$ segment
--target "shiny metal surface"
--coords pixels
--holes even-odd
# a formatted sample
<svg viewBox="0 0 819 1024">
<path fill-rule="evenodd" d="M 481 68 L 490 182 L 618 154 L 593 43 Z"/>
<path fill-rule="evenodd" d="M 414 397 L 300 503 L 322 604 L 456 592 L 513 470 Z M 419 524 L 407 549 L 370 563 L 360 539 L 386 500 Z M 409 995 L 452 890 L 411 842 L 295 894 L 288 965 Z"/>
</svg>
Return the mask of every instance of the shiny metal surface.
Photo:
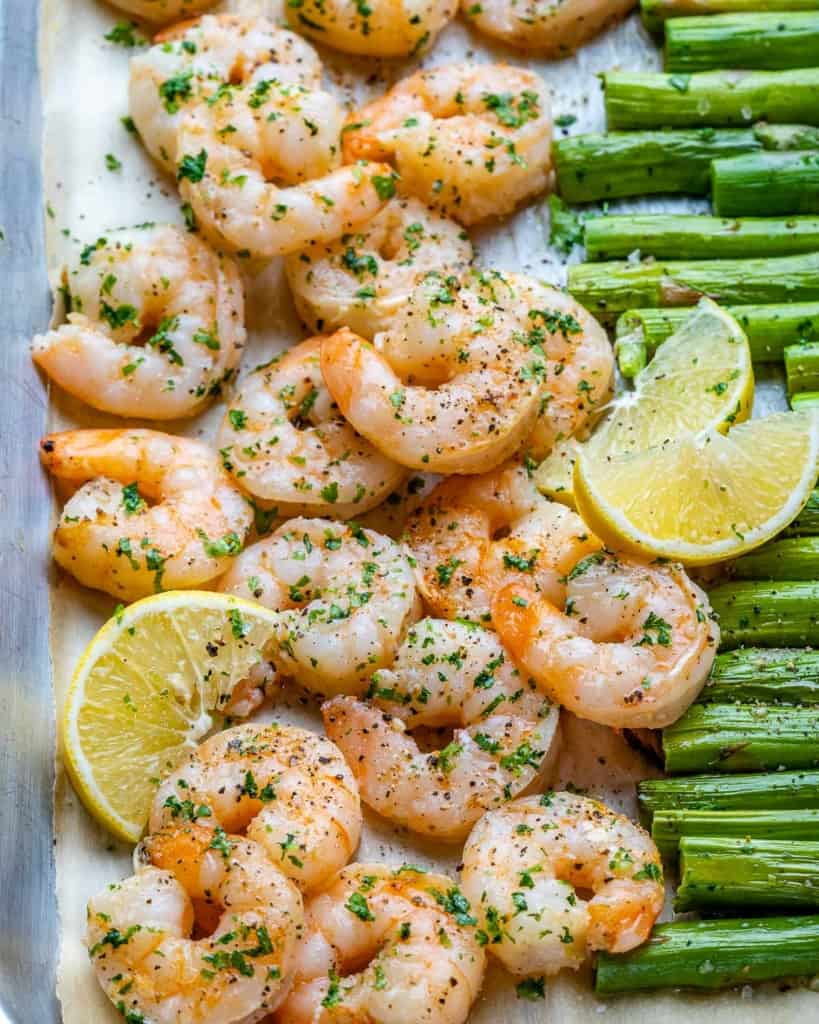
<svg viewBox="0 0 819 1024">
<path fill-rule="evenodd" d="M 33 456 L 47 418 L 45 391 L 29 359 L 29 339 L 49 322 L 50 300 L 46 272 L 40 168 L 41 118 L 37 60 L 37 24 L 39 5 L 31 0 L 0 0 L 0 229 L 4 233 L 0 245 L 0 417 L 0 1022 L 11 1024 L 50 1024 L 60 1019 L 55 993 L 57 918 L 52 847 L 52 794 L 54 778 L 54 721 L 48 639 L 49 619 L 48 581 L 44 573 L 51 495 Z"/>
</svg>

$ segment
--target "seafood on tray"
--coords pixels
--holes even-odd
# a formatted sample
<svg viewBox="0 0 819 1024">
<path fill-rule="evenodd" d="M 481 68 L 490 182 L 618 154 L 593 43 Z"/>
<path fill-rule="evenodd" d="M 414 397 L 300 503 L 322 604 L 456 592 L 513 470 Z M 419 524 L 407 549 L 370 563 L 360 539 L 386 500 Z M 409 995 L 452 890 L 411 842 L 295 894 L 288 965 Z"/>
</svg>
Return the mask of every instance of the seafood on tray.
<svg viewBox="0 0 819 1024">
<path fill-rule="evenodd" d="M 793 313 L 764 320 L 759 269 L 734 267 L 722 291 L 719 261 L 661 264 L 669 245 L 723 245 L 721 228 L 642 214 L 647 261 L 625 214 L 574 214 L 552 197 L 552 237 L 564 249 L 629 258 L 571 269 L 568 291 L 538 279 L 531 267 L 495 267 L 482 243 L 501 217 L 541 217 L 548 192 L 584 184 L 572 145 L 553 144 L 552 90 L 535 70 L 481 59 L 394 69 L 378 96 L 374 59 L 428 55 L 458 6 L 448 0 L 290 0 L 284 22 L 188 0 L 116 0 L 124 11 L 166 27 L 130 59 L 130 124 L 167 191 L 181 199 L 186 228 L 156 222 L 93 235 L 62 271 L 63 322 L 33 339 L 32 359 L 52 381 L 86 407 L 83 425 L 48 433 L 38 454 L 61 500 L 52 557 L 74 582 L 122 602 L 81 660 L 65 706 L 64 746 L 72 780 L 89 811 L 121 837 L 138 838 L 131 875 L 86 894 L 89 969 L 128 1024 L 465 1024 L 478 998 L 494 998 L 487 963 L 514 976 L 518 998 L 542 999 L 560 972 L 596 962 L 599 992 L 676 983 L 662 946 L 692 928 L 691 948 L 704 948 L 712 923 L 656 926 L 667 896 L 660 852 L 680 858 L 684 910 L 721 900 L 740 909 L 756 869 L 752 820 L 746 845 L 699 831 L 697 814 L 741 813 L 738 793 L 769 793 L 748 773 L 704 801 L 658 781 L 640 794 L 650 831 L 631 819 L 608 787 L 579 792 L 565 769 L 596 757 L 593 737 L 627 735 L 690 770 L 813 769 L 799 737 L 816 734 L 815 695 L 795 701 L 787 664 L 819 678 L 811 653 L 718 656 L 720 642 L 802 648 L 819 638 L 798 586 L 817 559 L 800 534 L 819 534 L 815 497 L 819 420 L 808 410 L 751 421 L 754 364 L 777 347 L 806 408 L 819 373 L 811 315 L 789 356 Z M 663 82 L 622 72 L 605 81 L 610 117 L 645 129 L 641 152 L 658 160 L 692 124 L 691 161 L 723 130 L 736 148 L 800 148 L 812 128 L 733 127 L 709 120 L 720 83 L 682 72 Z M 464 22 L 528 55 L 564 57 L 630 10 L 632 2 L 464 2 Z M 775 888 L 784 841 L 762 830 L 767 878 Z M 733 315 L 706 298 L 691 316 L 660 307 L 696 304 L 702 294 L 734 296 Z M 733 983 L 738 969 L 715 947 L 713 984 Z M 736 223 L 729 230 L 766 241 L 791 232 Z M 789 536 L 751 555 L 750 549 L 789 524 L 805 505 Z M 798 125 L 814 115 L 791 98 L 782 113 Z M 308 329 L 284 351 L 280 342 L 297 315 Z M 339 52 L 369 59 L 354 64 L 344 93 Z M 753 580 L 761 566 L 782 584 L 762 594 Z M 801 866 L 799 908 L 819 876 Z M 657 556 L 658 537 L 678 544 L 681 560 Z M 819 231 L 795 217 L 790 244 Z M 686 7 L 668 0 L 651 24 Z M 614 784 L 623 764 L 598 760 Z M 723 856 L 739 873 L 715 880 Z M 266 330 L 264 312 L 288 309 Z M 456 871 L 434 867 L 455 851 Z M 116 785 L 119 817 L 106 811 Z"/>
</svg>

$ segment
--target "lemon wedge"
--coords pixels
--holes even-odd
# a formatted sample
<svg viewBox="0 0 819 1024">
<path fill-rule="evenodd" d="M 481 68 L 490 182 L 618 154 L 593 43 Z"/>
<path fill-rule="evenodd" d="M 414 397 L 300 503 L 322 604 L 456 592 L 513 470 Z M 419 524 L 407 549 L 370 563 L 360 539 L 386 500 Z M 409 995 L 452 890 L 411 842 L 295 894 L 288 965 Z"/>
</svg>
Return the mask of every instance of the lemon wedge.
<svg viewBox="0 0 819 1024">
<path fill-rule="evenodd" d="M 641 451 L 691 431 L 714 429 L 724 432 L 730 426 L 748 419 L 753 404 L 754 382 L 751 355 L 746 336 L 737 321 L 712 301 L 704 298 L 677 331 L 658 349 L 650 364 L 636 376 L 633 389 L 610 402 L 606 415 L 588 442 L 572 438 L 559 442 L 535 471 L 534 480 L 540 491 L 548 497 L 574 508 L 573 473 L 578 454 L 584 448 L 600 456 Z"/>
<path fill-rule="evenodd" d="M 136 843 L 144 829 L 156 783 L 172 769 L 185 751 L 196 745 L 212 726 L 211 712 L 225 706 L 237 684 L 259 660 L 272 635 L 276 614 L 259 605 L 226 594 L 192 591 L 172 591 L 145 598 L 116 613 L 95 635 L 81 657 L 70 683 L 62 719 L 63 754 L 67 771 L 79 796 L 93 817 L 121 839 Z"/>
<path fill-rule="evenodd" d="M 660 346 L 649 364 L 634 379 L 634 389 L 612 401 L 607 415 L 586 446 L 598 453 L 607 454 L 642 451 L 690 432 L 713 430 L 724 431 L 748 418 L 753 404 L 754 382 L 751 355 L 746 336 L 737 321 L 712 301 L 704 298 L 677 331 Z"/>
<path fill-rule="evenodd" d="M 573 481 L 574 464 L 582 444 L 574 437 L 556 443 L 549 455 L 543 460 L 535 471 L 533 478 L 536 486 L 546 497 L 574 508 Z"/>
<path fill-rule="evenodd" d="M 787 526 L 800 511 L 815 484 L 819 465 L 819 412 L 785 412 L 739 424 L 725 435 L 714 429 L 689 434 L 641 452 L 601 456 L 583 447 L 575 467 L 573 487 L 577 509 L 589 527 L 612 548 L 681 561 L 690 565 L 713 563 L 737 556 L 761 544 Z"/>
</svg>

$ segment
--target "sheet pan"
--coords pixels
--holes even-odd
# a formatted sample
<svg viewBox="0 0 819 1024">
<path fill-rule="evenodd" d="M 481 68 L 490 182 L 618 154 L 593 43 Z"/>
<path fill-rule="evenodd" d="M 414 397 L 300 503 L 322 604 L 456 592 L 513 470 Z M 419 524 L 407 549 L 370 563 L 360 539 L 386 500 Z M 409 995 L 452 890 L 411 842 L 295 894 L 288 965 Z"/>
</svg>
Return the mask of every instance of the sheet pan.
<svg viewBox="0 0 819 1024">
<path fill-rule="evenodd" d="M 3 589 L 0 639 L 0 881 L 0 1024 L 111 1024 L 120 1019 L 97 987 L 82 942 L 85 903 L 90 893 L 129 872 L 129 852 L 93 824 L 73 794 L 55 754 L 54 698 L 58 709 L 76 657 L 114 606 L 107 597 L 84 590 L 51 568 L 47 545 L 52 507 L 48 486 L 36 466 L 36 441 L 45 429 L 117 423 L 47 389 L 29 364 L 28 338 L 47 324 L 50 309 L 46 264 L 52 279 L 78 245 L 117 225 L 180 218 L 175 187 L 160 176 L 118 121 L 126 112 L 127 54 L 102 39 L 120 15 L 96 0 L 42 0 L 39 48 L 45 131 L 42 135 L 37 68 L 37 3 L 32 0 L 0 0 L 0 115 L 4 120 L 0 144 L 0 261 L 5 301 L 0 304 L 0 357 L 5 387 L 0 424 L 0 496 L 0 585 Z M 588 973 L 549 984 L 546 1002 L 529 1005 L 516 1000 L 511 980 L 493 969 L 471 1019 L 476 1024 L 533 1024 L 536 1020 L 580 1024 L 601 1018 L 613 1024 L 655 1021 L 682 1024 L 770 1023 L 817 1019 L 819 996 L 807 990 L 749 989 L 704 998 L 669 994 L 604 1002 L 592 997 Z M 508 59 L 540 70 L 552 88 L 555 114 L 575 114 L 574 131 L 602 128 L 602 103 L 595 72 L 617 65 L 635 68 L 658 66 L 657 53 L 634 17 L 566 62 L 548 65 L 487 46 L 459 23 L 448 28 L 424 62 L 427 66 L 457 59 Z M 567 717 L 559 782 L 576 784 L 634 813 L 633 783 L 652 769 L 608 731 Z M 472 232 L 482 265 L 519 269 L 560 283 L 564 269 L 548 245 L 547 204 L 536 203 L 501 225 Z M 303 337 L 277 263 L 248 281 L 250 344 L 243 363 L 247 368 Z M 358 859 L 421 861 L 453 871 L 461 849 L 434 847 L 397 835 L 370 815 Z M 343 97 L 359 102 L 408 70 L 401 64 L 379 66 L 324 53 L 330 76 Z M 217 410 L 177 429 L 192 436 L 210 437 L 221 412 Z M 316 714 L 296 703 L 275 708 L 277 716 L 316 726 Z M 276 0 L 232 0 L 229 9 L 280 14 Z M 762 408 L 784 405 L 776 374 L 760 388 Z M 655 201 L 632 204 L 644 208 L 697 208 L 700 204 Z M 104 157 L 112 151 L 124 164 L 122 173 L 107 172 Z"/>
<path fill-rule="evenodd" d="M 25 0 L 0 0 L 0 307 L 0 632 L 0 1020 L 3 1024 L 56 1021 L 58 1011 L 53 985 L 57 944 L 57 918 L 52 847 L 52 796 L 54 776 L 54 711 L 49 664 L 47 550 L 51 498 L 48 487 L 32 458 L 46 421 L 46 395 L 28 356 L 28 338 L 47 324 L 51 305 L 45 267 L 42 183 L 40 169 L 42 126 L 38 77 L 37 44 L 38 4 Z"/>
</svg>

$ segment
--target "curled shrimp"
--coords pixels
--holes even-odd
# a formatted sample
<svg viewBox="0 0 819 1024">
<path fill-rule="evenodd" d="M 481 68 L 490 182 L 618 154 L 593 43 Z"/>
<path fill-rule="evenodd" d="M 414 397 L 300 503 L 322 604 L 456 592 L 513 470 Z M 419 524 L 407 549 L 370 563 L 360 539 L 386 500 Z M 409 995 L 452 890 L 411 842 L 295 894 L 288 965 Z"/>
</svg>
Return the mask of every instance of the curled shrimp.
<svg viewBox="0 0 819 1024">
<path fill-rule="evenodd" d="M 704 592 L 692 582 L 680 566 L 648 564 L 601 550 L 579 562 L 567 575 L 563 610 L 524 581 L 510 583 L 497 593 L 492 603 L 492 623 L 515 661 L 535 678 L 551 698 L 583 718 L 618 728 L 662 728 L 674 722 L 698 695 L 711 669 L 720 637 Z"/>
<path fill-rule="evenodd" d="M 146 838 L 140 851 L 141 863 L 134 875 L 108 887 L 88 902 L 87 946 L 100 985 L 125 1019 L 163 1024 L 222 1024 L 258 1021 L 277 1006 L 288 991 L 297 944 L 303 930 L 303 908 L 299 891 L 256 843 L 193 824 Z M 192 940 L 194 921 L 212 934 Z"/>
<path fill-rule="evenodd" d="M 339 168 L 339 138 L 343 115 L 339 103 L 328 91 L 263 78 L 254 85 L 227 87 L 187 112 L 177 131 L 177 177 L 182 197 L 189 202 L 202 231 L 221 247 L 265 259 L 299 250 L 315 241 L 329 242 L 354 229 L 374 216 L 396 189 L 389 165 L 363 162 Z"/>
<path fill-rule="evenodd" d="M 646 940 L 664 904 L 664 890 L 659 853 L 647 832 L 597 800 L 561 792 L 518 799 L 484 815 L 470 834 L 463 851 L 462 886 L 487 940 L 487 947 L 513 975 L 554 974 L 564 968 L 578 969 L 592 949 L 626 953 Z"/>
<path fill-rule="evenodd" d="M 388 330 L 377 335 L 372 345 L 345 328 L 325 340 L 322 346 L 322 371 L 328 387 L 344 415 L 372 443 L 406 467 L 442 473 L 481 473 L 495 466 L 519 449 L 538 417 L 540 386 L 530 350 L 514 338 L 514 322 L 479 294 L 437 274 L 428 274 L 416 287 Z"/>
<path fill-rule="evenodd" d="M 316 331 L 333 331 L 344 326 L 368 339 L 389 328 L 393 319 L 406 304 L 415 285 L 428 272 L 445 266 L 449 274 L 459 274 L 469 266 L 473 257 L 472 245 L 460 226 L 428 209 L 418 199 L 394 197 L 373 219 L 358 230 L 328 245 L 315 245 L 286 259 L 286 272 L 297 309 L 302 319 Z"/>
<path fill-rule="evenodd" d="M 153 800 L 148 829 L 153 832 L 193 819 L 202 827 L 243 834 L 261 846 L 281 871 L 307 893 L 320 887 L 351 858 L 359 842 L 362 818 L 357 784 L 338 749 L 329 740 L 303 729 L 274 722 L 267 725 L 242 724 L 219 732 L 197 747 L 161 784 Z"/>
<path fill-rule="evenodd" d="M 214 252 L 196 236 L 169 225 L 150 225 L 112 232 L 85 248 L 77 265 L 64 272 L 63 284 L 68 301 L 67 323 L 34 338 L 33 359 L 58 385 L 95 408 L 122 416 L 163 420 L 192 416 L 220 392 L 222 384 L 231 377 L 239 361 L 245 338 L 243 288 L 235 261 Z"/>
<path fill-rule="evenodd" d="M 401 81 L 385 95 L 349 116 L 343 139 L 345 160 L 386 160 L 395 163 L 401 192 L 421 198 L 426 204 L 466 225 L 511 213 L 520 203 L 544 190 L 550 182 L 552 125 L 550 105 L 545 84 L 534 72 L 511 66 L 465 63 L 421 71 Z"/>
<path fill-rule="evenodd" d="M 288 20 L 293 28 L 320 43 L 349 54 L 389 58 L 415 56 L 427 50 L 443 27 L 452 19 L 457 7 L 455 0 L 378 0 L 372 3 L 363 3 L 359 0 L 291 0 L 286 9 Z"/>
<path fill-rule="evenodd" d="M 47 435 L 40 443 L 41 462 L 58 479 L 80 487 L 64 506 L 54 537 L 53 555 L 60 566 L 85 585 L 101 590 L 128 602 L 164 589 L 185 589 L 206 586 L 226 571 L 233 557 L 241 550 L 250 525 L 251 513 L 245 500 L 221 468 L 217 453 L 201 442 L 146 429 L 80 429 Z"/>
<path fill-rule="evenodd" d="M 548 455 L 556 443 L 572 436 L 586 433 L 593 419 L 611 396 L 614 376 L 613 350 L 605 331 L 593 316 L 567 294 L 522 274 L 480 271 L 472 273 L 467 279 L 468 285 L 496 304 L 517 322 L 517 337 L 523 340 L 537 360 L 534 364 L 541 383 L 539 416 L 524 445 L 527 454 L 539 462 Z"/>
<path fill-rule="evenodd" d="M 306 911 L 305 938 L 299 952 L 293 989 L 274 1019 L 280 1024 L 326 1024 L 341 1020 L 349 1024 L 464 1024 L 479 992 L 485 968 L 485 954 L 476 935 L 475 922 L 466 899 L 450 878 L 406 865 L 394 870 L 382 864 L 353 864 L 341 871 L 326 891 L 310 899 Z"/>
<path fill-rule="evenodd" d="M 366 690 L 371 673 L 391 663 L 408 627 L 421 616 L 412 568 L 400 547 L 389 538 L 354 524 L 343 524 L 327 519 L 295 518 L 280 526 L 271 536 L 248 548 L 235 562 L 220 583 L 221 590 L 253 599 L 280 612 L 274 631 L 277 669 L 311 690 L 329 696 Z"/>
<path fill-rule="evenodd" d="M 482 813 L 544 781 L 554 762 L 557 749 L 559 713 L 514 666 L 492 632 L 468 623 L 424 619 L 411 628 L 391 667 L 374 674 L 368 695 L 375 703 L 367 703 L 351 697 L 337 697 L 321 707 L 327 734 L 340 748 L 357 779 L 365 802 L 384 816 L 419 833 L 445 840 L 462 840 Z M 438 749 L 420 748 L 412 732 L 417 729 L 422 733 L 454 726 L 451 741 Z"/>
<path fill-rule="evenodd" d="M 522 50 L 553 59 L 565 58 L 595 36 L 619 21 L 635 6 L 634 0 L 484 0 L 479 5 L 467 0 L 462 0 L 461 9 L 468 20 L 482 33 Z"/>
<path fill-rule="evenodd" d="M 280 359 L 245 378 L 224 419 L 217 441 L 225 467 L 240 486 L 265 504 L 273 504 L 281 515 L 311 514 L 347 518 L 361 513 L 379 504 L 403 480 L 405 470 L 361 436 L 343 419 L 322 378 L 320 363 L 321 337 L 314 337 L 294 347 Z"/>
<path fill-rule="evenodd" d="M 582 558 L 600 550 L 603 546 L 576 514 L 561 504 L 548 501 L 538 492 L 527 471 L 517 464 L 510 464 L 476 477 L 453 477 L 438 484 L 409 517 L 404 537 L 416 563 L 416 578 L 426 605 L 437 615 L 450 619 L 464 618 L 489 624 L 492 597 L 500 587 L 523 578 L 555 602 L 561 601 L 565 591 L 563 579 Z"/>
<path fill-rule="evenodd" d="M 142 141 L 150 154 L 169 172 L 176 173 L 176 134 L 187 110 L 194 104 L 211 98 L 220 88 L 272 79 L 285 84 L 314 88 L 320 85 L 322 68 L 319 58 L 311 45 L 297 35 L 279 27 L 269 18 L 220 14 L 206 16 L 174 26 L 156 36 L 155 45 L 131 58 L 129 86 L 130 113 Z"/>
</svg>

